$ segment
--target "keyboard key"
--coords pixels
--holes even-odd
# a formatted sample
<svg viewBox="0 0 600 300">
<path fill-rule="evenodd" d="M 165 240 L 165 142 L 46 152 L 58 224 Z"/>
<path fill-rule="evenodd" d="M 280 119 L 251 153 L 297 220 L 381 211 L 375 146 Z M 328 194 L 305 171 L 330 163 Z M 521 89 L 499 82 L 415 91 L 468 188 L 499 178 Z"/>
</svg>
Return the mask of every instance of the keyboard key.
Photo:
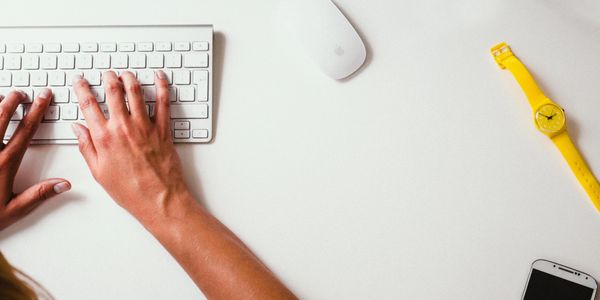
<svg viewBox="0 0 600 300">
<path fill-rule="evenodd" d="M 176 121 L 178 122 L 174 122 L 174 129 L 177 130 L 190 130 L 190 122 L 188 121 Z"/>
<path fill-rule="evenodd" d="M 164 66 L 164 57 L 162 53 L 149 53 L 147 57 L 148 67 L 151 68 L 163 68 Z"/>
<path fill-rule="evenodd" d="M 101 111 L 106 119 L 109 119 L 109 109 L 107 105 L 103 104 L 99 105 Z"/>
<path fill-rule="evenodd" d="M 90 54 L 78 54 L 76 57 L 76 65 L 77 69 L 91 69 L 93 65 L 93 56 Z"/>
<path fill-rule="evenodd" d="M 72 86 L 73 81 L 76 75 L 83 76 L 84 76 L 84 73 L 81 71 L 67 71 L 66 74 L 66 82 L 68 86 Z"/>
<path fill-rule="evenodd" d="M 75 69 L 75 56 L 72 54 L 60 54 L 58 57 L 58 67 L 61 69 Z"/>
<path fill-rule="evenodd" d="M 96 87 L 92 88 L 92 93 L 95 97 L 99 103 L 101 103 L 105 102 L 105 93 L 104 88 L 100 87 Z"/>
<path fill-rule="evenodd" d="M 167 75 L 168 82 L 171 86 L 173 83 L 173 72 L 170 70 L 161 70 L 165 73 L 166 77 Z"/>
<path fill-rule="evenodd" d="M 209 76 L 208 71 L 204 70 L 198 70 L 200 71 L 195 71 L 193 72 L 193 76 L 194 84 L 196 84 L 198 91 L 197 96 L 197 100 L 200 101 L 208 101 L 209 80 Z"/>
<path fill-rule="evenodd" d="M 195 138 L 207 138 L 209 137 L 209 133 L 208 130 L 204 129 L 194 129 L 192 132 L 192 137 Z"/>
<path fill-rule="evenodd" d="M 30 53 L 42 53 L 43 47 L 41 43 L 29 43 L 25 45 L 25 52 Z"/>
<path fill-rule="evenodd" d="M 139 70 L 138 73 L 137 79 L 141 85 L 153 85 L 154 83 L 154 71 L 150 70 Z"/>
<path fill-rule="evenodd" d="M 50 121 L 54 121 L 59 120 L 60 116 L 60 107 L 56 105 L 49 105 L 44 115 L 44 120 Z"/>
<path fill-rule="evenodd" d="M 68 103 L 69 101 L 69 89 L 67 88 L 54 88 L 52 89 L 54 97 L 53 100 L 54 103 Z"/>
<path fill-rule="evenodd" d="M 10 54 L 11 55 L 6 55 L 4 61 L 6 71 L 7 70 L 20 70 L 21 68 L 21 57 L 20 55 L 16 55 Z"/>
<path fill-rule="evenodd" d="M 201 105 L 195 104 L 188 105 L 186 104 L 179 105 L 170 105 L 171 119 L 204 119 L 208 118 L 208 105 L 202 104 Z"/>
<path fill-rule="evenodd" d="M 63 52 L 70 53 L 75 53 L 80 51 L 80 47 L 79 43 L 67 43 L 63 44 Z"/>
<path fill-rule="evenodd" d="M 142 89 L 144 100 L 147 102 L 156 102 L 156 91 L 155 86 L 143 86 Z"/>
<path fill-rule="evenodd" d="M 185 86 L 183 87 L 178 87 L 178 91 L 179 101 L 184 102 L 191 102 L 195 101 L 195 88 L 190 86 Z"/>
<path fill-rule="evenodd" d="M 91 53 L 98 52 L 98 44 L 96 43 L 90 42 L 88 43 L 82 43 L 81 46 L 81 51 L 84 52 Z"/>
<path fill-rule="evenodd" d="M 0 53 L 6 53 L 6 44 L 2 43 L 0 43 Z"/>
<path fill-rule="evenodd" d="M 101 75 L 100 71 L 97 71 L 94 70 L 90 71 L 85 71 L 83 72 L 83 76 L 89 83 L 89 85 L 93 86 L 97 86 L 101 85 Z"/>
<path fill-rule="evenodd" d="M 4 67 L 4 57 L 2 56 L 0 56 L 0 69 L 1 71 Z"/>
<path fill-rule="evenodd" d="M 45 43 L 43 46 L 43 48 L 44 52 L 49 53 L 57 53 L 61 52 L 62 48 L 62 47 L 60 43 Z"/>
<path fill-rule="evenodd" d="M 76 140 L 71 128 L 71 123 L 63 122 L 56 123 L 40 123 L 36 132 L 34 135 L 33 139 L 38 140 Z M 11 137 L 18 126 L 18 123 L 10 123 L 7 129 L 7 133 L 5 136 L 5 140 Z"/>
<path fill-rule="evenodd" d="M 57 69 L 57 56 L 55 55 L 42 55 L 41 57 L 40 66 L 41 64 L 41 69 L 48 70 L 53 70 Z"/>
<path fill-rule="evenodd" d="M 137 51 L 142 52 L 152 52 L 153 50 L 153 43 L 151 42 L 139 42 L 141 43 L 137 43 Z"/>
<path fill-rule="evenodd" d="M 102 43 L 100 46 L 100 51 L 103 52 L 115 52 L 117 51 L 117 47 L 116 43 Z"/>
<path fill-rule="evenodd" d="M 167 68 L 181 68 L 182 66 L 182 57 L 180 53 L 169 53 L 165 54 L 165 63 Z"/>
<path fill-rule="evenodd" d="M 21 43 L 11 43 L 7 44 L 7 52 L 10 53 L 23 53 L 24 51 L 24 45 Z"/>
<path fill-rule="evenodd" d="M 136 69 L 141 69 L 146 68 L 146 55 L 142 53 L 134 53 L 129 56 L 130 63 L 130 67 Z"/>
<path fill-rule="evenodd" d="M 77 120 L 78 116 L 78 105 L 71 104 L 61 105 L 61 111 L 60 116 L 62 120 Z"/>
<path fill-rule="evenodd" d="M 171 86 L 170 88 L 169 86 L 169 98 L 170 102 L 176 102 L 177 96 L 177 90 L 176 88 Z"/>
<path fill-rule="evenodd" d="M 185 53 L 183 59 L 184 63 L 184 67 L 191 68 L 204 68 L 208 67 L 209 64 L 208 59 L 208 53 Z"/>
<path fill-rule="evenodd" d="M 52 71 L 48 73 L 48 81 L 50 86 L 64 86 L 66 85 L 65 74 L 63 71 Z"/>
<path fill-rule="evenodd" d="M 150 117 L 153 117 L 155 114 L 155 105 L 151 103 L 152 104 L 148 104 L 146 105 L 147 107 L 147 111 Z"/>
<path fill-rule="evenodd" d="M 0 73 L 0 87 L 8 87 L 12 86 L 12 73 L 7 71 L 3 71 L 1 72 Z M 6 94 L 2 94 L 2 95 L 6 96 Z"/>
<path fill-rule="evenodd" d="M 186 70 L 174 70 L 173 73 L 173 80 L 174 84 L 179 85 L 187 85 L 191 84 L 190 71 Z"/>
<path fill-rule="evenodd" d="M 23 105 L 18 105 L 16 110 L 11 118 L 12 121 L 19 121 L 23 119 L 24 113 L 24 109 Z"/>
<path fill-rule="evenodd" d="M 30 79 L 29 74 L 28 72 L 22 71 L 20 72 L 15 72 L 13 75 L 13 85 L 17 87 L 25 87 L 29 86 Z"/>
<path fill-rule="evenodd" d="M 47 86 L 48 82 L 48 80 L 47 73 L 44 71 L 37 71 L 31 73 L 31 85 L 34 86 L 39 87 L 43 87 Z"/>
<path fill-rule="evenodd" d="M 40 66 L 39 61 L 39 56 L 37 55 L 24 55 L 22 58 L 23 69 L 28 70 L 38 70 Z"/>
<path fill-rule="evenodd" d="M 175 42 L 174 45 L 174 50 L 177 51 L 190 51 L 190 43 L 188 42 Z"/>
<path fill-rule="evenodd" d="M 131 52 L 135 51 L 135 44 L 133 43 L 119 43 L 118 46 L 118 50 L 121 52 Z"/>
<path fill-rule="evenodd" d="M 190 131 L 188 130 L 174 130 L 174 138 L 179 139 L 189 139 L 190 135 Z"/>
<path fill-rule="evenodd" d="M 124 69 L 128 68 L 128 56 L 127 54 L 117 53 L 112 55 L 111 54 L 112 67 L 115 69 Z"/>
<path fill-rule="evenodd" d="M 110 67 L 110 56 L 111 55 L 102 53 L 97 55 L 94 58 L 94 68 L 99 69 L 109 69 Z"/>
<path fill-rule="evenodd" d="M 156 45 L 156 51 L 161 52 L 167 52 L 172 50 L 172 46 L 170 42 L 156 42 L 155 47 Z"/>
<path fill-rule="evenodd" d="M 193 42 L 192 46 L 192 50 L 195 51 L 208 51 L 209 49 L 209 43 L 207 42 Z"/>
</svg>

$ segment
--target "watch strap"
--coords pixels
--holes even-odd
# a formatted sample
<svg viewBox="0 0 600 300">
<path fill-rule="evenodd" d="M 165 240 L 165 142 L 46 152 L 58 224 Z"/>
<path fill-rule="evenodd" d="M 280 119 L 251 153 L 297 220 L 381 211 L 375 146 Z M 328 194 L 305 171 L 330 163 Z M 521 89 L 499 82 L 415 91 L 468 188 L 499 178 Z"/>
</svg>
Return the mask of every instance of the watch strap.
<svg viewBox="0 0 600 300">
<path fill-rule="evenodd" d="M 525 93 L 530 104 L 533 110 L 536 109 L 544 103 L 548 101 L 546 96 L 544 95 L 532 76 L 520 60 L 515 56 L 510 47 L 506 43 L 502 43 L 495 46 L 490 50 L 496 62 L 500 68 L 509 70 L 513 75 Z"/>
<path fill-rule="evenodd" d="M 553 137 L 552 140 L 560 151 L 578 180 L 590 198 L 597 210 L 600 211 L 600 184 L 577 149 L 566 131 Z"/>
</svg>

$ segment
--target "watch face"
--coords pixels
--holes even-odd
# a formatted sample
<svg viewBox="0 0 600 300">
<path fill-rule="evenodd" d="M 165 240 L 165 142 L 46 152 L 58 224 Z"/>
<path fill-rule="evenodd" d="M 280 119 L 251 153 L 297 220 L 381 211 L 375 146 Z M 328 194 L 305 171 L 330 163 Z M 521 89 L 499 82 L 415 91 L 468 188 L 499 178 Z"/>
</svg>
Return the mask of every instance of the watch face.
<svg viewBox="0 0 600 300">
<path fill-rule="evenodd" d="M 566 126 L 566 118 L 563 109 L 553 104 L 545 104 L 539 108 L 536 112 L 535 116 L 536 124 L 540 130 L 546 133 L 557 133 L 563 130 Z"/>
</svg>

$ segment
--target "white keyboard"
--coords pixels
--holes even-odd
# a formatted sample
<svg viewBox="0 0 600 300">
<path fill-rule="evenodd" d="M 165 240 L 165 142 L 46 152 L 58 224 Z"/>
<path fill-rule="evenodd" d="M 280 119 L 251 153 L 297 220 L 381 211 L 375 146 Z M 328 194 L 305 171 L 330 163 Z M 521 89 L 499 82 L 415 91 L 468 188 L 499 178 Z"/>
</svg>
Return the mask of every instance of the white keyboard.
<svg viewBox="0 0 600 300">
<path fill-rule="evenodd" d="M 20 105 L 14 115 L 5 136 L 6 141 L 10 138 L 23 116 L 27 114 L 31 101 L 42 88 L 50 88 L 53 92 L 53 100 L 33 140 L 34 144 L 77 144 L 71 129 L 71 122 L 81 122 L 85 124 L 85 120 L 78 106 L 78 100 L 71 86 L 73 76 L 80 75 L 87 79 L 106 117 L 110 118 L 102 82 L 102 73 L 110 69 L 119 74 L 125 71 L 132 72 L 141 84 L 149 114 L 153 115 L 155 99 L 154 72 L 161 69 L 169 77 L 173 142 L 179 143 L 198 143 L 209 142 L 212 138 L 212 67 L 213 31 L 212 26 L 196 25 L 180 26 L 112 26 L 68 27 L 0 27 L 0 34 L 3 38 L 0 44 L 0 94 L 5 95 L 16 88 L 28 94 L 28 101 Z"/>
</svg>

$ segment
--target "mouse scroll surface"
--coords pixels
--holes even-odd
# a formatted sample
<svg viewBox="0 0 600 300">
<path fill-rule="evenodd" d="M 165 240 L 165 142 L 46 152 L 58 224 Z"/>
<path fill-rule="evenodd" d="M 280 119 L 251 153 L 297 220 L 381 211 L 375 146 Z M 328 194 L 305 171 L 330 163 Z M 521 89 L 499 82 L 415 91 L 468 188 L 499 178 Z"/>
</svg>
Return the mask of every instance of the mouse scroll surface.
<svg viewBox="0 0 600 300">
<path fill-rule="evenodd" d="M 322 70 L 326 74 L 335 79 L 343 79 L 353 74 L 363 65 L 366 59 L 366 48 L 358 33 L 334 3 L 329 0 L 281 0 L 278 15 L 280 21 L 284 23 L 289 30 L 289 34 L 295 37 L 309 56 Z"/>
</svg>

